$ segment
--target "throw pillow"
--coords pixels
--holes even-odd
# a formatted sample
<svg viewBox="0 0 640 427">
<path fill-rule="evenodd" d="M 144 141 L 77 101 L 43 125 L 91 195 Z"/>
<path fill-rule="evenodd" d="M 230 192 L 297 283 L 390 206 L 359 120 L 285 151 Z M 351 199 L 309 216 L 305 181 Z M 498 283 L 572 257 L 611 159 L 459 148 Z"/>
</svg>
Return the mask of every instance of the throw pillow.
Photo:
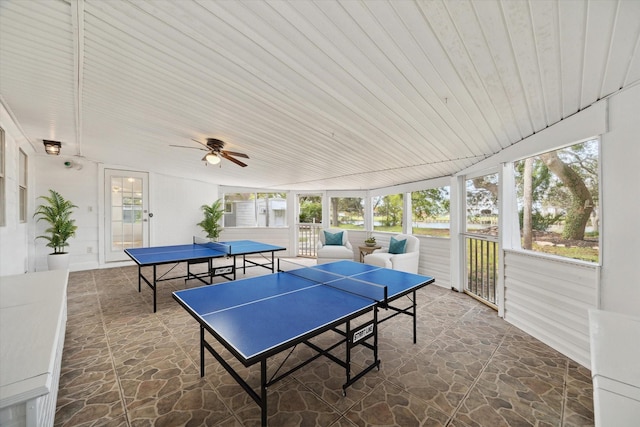
<svg viewBox="0 0 640 427">
<path fill-rule="evenodd" d="M 405 253 L 406 243 L 406 239 L 402 240 L 397 240 L 393 237 L 391 237 L 390 242 L 390 244 L 388 252 L 392 254 L 401 254 Z"/>
<path fill-rule="evenodd" d="M 343 232 L 333 233 L 329 233 L 331 232 L 324 231 L 325 239 L 325 244 L 328 245 L 342 245 L 343 236 Z"/>
</svg>

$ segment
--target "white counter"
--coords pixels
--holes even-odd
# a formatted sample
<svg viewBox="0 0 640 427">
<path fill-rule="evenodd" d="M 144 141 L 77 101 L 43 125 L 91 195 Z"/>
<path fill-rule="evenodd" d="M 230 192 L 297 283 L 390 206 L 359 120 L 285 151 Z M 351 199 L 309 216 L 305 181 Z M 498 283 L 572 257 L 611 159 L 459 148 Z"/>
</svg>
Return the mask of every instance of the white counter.
<svg viewBox="0 0 640 427">
<path fill-rule="evenodd" d="M 68 278 L 68 270 L 57 270 L 0 277 L 0 426 L 49 426 L 53 425 L 66 323 L 66 294 Z"/>
</svg>

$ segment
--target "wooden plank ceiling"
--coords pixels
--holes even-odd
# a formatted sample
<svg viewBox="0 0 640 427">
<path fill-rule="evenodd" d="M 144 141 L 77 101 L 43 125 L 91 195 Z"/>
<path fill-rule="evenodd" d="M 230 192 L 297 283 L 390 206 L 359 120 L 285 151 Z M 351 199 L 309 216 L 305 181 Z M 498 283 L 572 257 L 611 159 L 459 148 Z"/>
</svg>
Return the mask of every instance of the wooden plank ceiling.
<svg viewBox="0 0 640 427">
<path fill-rule="evenodd" d="M 0 93 L 3 101 L 39 154 L 43 152 L 42 139 L 62 140 L 63 156 L 186 177 L 222 184 L 285 190 L 373 189 L 454 174 L 640 80 L 640 1 L 620 0 L 342 1 L 203 1 L 1 0 L 0 5 Z M 249 154 L 248 167 L 241 168 L 224 159 L 220 166 L 204 167 L 202 152 L 170 145 L 198 146 L 192 139 L 203 141 L 209 137 L 225 140 L 227 149 Z"/>
</svg>

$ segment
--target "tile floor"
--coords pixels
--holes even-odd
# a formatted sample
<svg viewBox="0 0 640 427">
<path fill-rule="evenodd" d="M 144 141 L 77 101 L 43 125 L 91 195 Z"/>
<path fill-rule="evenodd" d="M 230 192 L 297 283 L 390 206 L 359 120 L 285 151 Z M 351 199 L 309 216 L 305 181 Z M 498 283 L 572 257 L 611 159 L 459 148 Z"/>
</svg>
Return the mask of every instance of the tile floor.
<svg viewBox="0 0 640 427">
<path fill-rule="evenodd" d="M 318 359 L 268 389 L 269 426 L 448 426 L 452 427 L 501 426 L 593 426 L 592 387 L 588 370 L 497 317 L 495 312 L 463 294 L 432 285 L 418 292 L 418 344 L 412 344 L 410 317 L 399 316 L 381 325 L 379 334 L 381 369 L 371 371 L 342 394 L 344 370 L 325 358 Z M 55 426 L 254 426 L 260 425 L 260 409 L 210 355 L 206 356 L 206 376 L 199 376 L 199 325 L 170 297 L 173 290 L 199 285 L 197 281 L 167 281 L 158 286 L 158 312 L 152 313 L 152 292 L 146 285 L 138 292 L 136 266 L 70 273 L 68 291 L 68 320 L 55 422 Z M 234 363 L 248 383 L 259 385 L 259 365 L 246 368 Z M 294 351 L 287 363 L 301 359 L 310 352 L 305 346 Z M 367 356 L 362 352 L 355 352 L 354 363 L 364 363 Z M 251 269 L 247 275 L 261 274 L 267 270 Z M 317 339 L 322 342 L 331 338 L 328 334 Z"/>
</svg>

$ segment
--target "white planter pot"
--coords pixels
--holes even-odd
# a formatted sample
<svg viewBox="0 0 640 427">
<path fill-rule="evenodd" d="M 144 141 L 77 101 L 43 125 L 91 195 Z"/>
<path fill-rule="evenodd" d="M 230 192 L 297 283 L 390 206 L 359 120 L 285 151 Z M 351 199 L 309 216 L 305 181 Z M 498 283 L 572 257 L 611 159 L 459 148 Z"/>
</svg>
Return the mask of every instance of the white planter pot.
<svg viewBox="0 0 640 427">
<path fill-rule="evenodd" d="M 48 270 L 67 270 L 69 265 L 69 253 L 59 253 L 57 254 L 49 254 L 47 259 L 48 263 Z"/>
</svg>

